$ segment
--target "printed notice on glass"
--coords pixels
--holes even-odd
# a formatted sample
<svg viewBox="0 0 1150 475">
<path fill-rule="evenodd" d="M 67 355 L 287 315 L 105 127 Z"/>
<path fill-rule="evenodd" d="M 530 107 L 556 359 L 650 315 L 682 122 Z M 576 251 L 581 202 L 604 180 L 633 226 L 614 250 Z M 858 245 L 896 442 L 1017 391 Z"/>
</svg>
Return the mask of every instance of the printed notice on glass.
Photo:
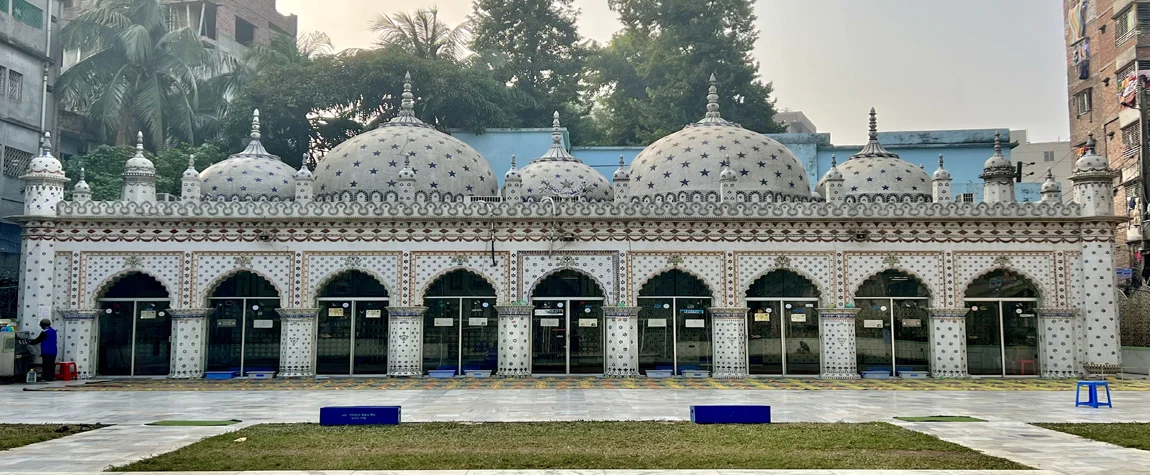
<svg viewBox="0 0 1150 475">
<path fill-rule="evenodd" d="M 807 321 L 807 316 L 804 314 L 799 313 L 795 313 L 790 316 L 791 323 L 792 322 L 794 322 L 803 323 Z"/>
<path fill-rule="evenodd" d="M 150 319 L 156 319 L 157 315 L 156 311 L 146 310 L 147 311 L 142 311 L 140 314 L 140 318 L 141 320 Z"/>
<path fill-rule="evenodd" d="M 328 311 L 328 316 L 331 317 L 340 317 L 344 316 L 344 309 L 342 308 L 337 307 L 335 308 L 329 308 Z"/>
<path fill-rule="evenodd" d="M 883 328 L 884 324 L 883 320 L 864 320 L 864 328 Z"/>
<path fill-rule="evenodd" d="M 904 327 L 921 327 L 922 323 L 921 319 L 904 319 L 901 320 Z"/>
<path fill-rule="evenodd" d="M 479 318 L 473 317 L 468 320 L 470 326 L 488 326 L 488 318 Z"/>
<path fill-rule="evenodd" d="M 667 326 L 667 319 L 647 319 L 648 327 L 657 327 L 662 328 Z"/>
<path fill-rule="evenodd" d="M 217 327 L 224 328 L 232 328 L 236 327 L 236 319 L 221 319 L 217 321 Z"/>
<path fill-rule="evenodd" d="M 1019 317 L 1022 318 L 1034 318 L 1035 316 L 1035 314 L 1031 313 L 1022 313 L 1024 314 L 1019 314 Z"/>
<path fill-rule="evenodd" d="M 564 309 L 537 309 L 533 311 L 535 316 L 564 316 Z"/>
<path fill-rule="evenodd" d="M 558 327 L 560 319 L 556 318 L 541 318 L 540 321 L 540 327 Z"/>
<path fill-rule="evenodd" d="M 253 321 L 253 328 L 260 329 L 269 329 L 274 328 L 274 321 L 266 319 L 258 319 Z"/>
<path fill-rule="evenodd" d="M 371 309 L 366 311 L 365 317 L 369 319 L 377 319 L 382 318 L 382 310 L 378 309 Z"/>
<path fill-rule="evenodd" d="M 434 318 L 434 327 L 450 327 L 454 325 L 454 318 Z"/>
<path fill-rule="evenodd" d="M 579 327 L 598 327 L 598 319 L 592 318 L 580 318 L 578 322 Z"/>
<path fill-rule="evenodd" d="M 766 313 L 757 313 L 755 314 L 754 315 L 754 321 L 757 322 L 770 322 L 770 314 Z"/>
<path fill-rule="evenodd" d="M 686 329 L 687 328 L 705 328 L 705 319 L 684 319 Z"/>
</svg>

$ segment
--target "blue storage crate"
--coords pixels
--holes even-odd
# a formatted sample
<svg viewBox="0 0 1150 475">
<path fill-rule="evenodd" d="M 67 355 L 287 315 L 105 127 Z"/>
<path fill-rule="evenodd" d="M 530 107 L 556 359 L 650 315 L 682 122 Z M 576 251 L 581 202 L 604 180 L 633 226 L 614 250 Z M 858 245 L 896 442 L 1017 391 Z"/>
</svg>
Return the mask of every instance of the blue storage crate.
<svg viewBox="0 0 1150 475">
<path fill-rule="evenodd" d="M 274 378 L 276 371 L 249 371 L 244 374 L 249 378 L 252 379 L 270 379 Z"/>
<path fill-rule="evenodd" d="M 432 378 L 453 378 L 455 375 L 455 369 L 449 370 L 429 370 L 428 375 Z"/>
<path fill-rule="evenodd" d="M 646 370 L 647 377 L 652 378 L 668 378 L 673 376 L 673 370 L 669 369 L 665 370 Z"/>
<path fill-rule="evenodd" d="M 891 376 L 889 371 L 863 371 L 861 374 L 863 379 L 890 379 Z"/>
<path fill-rule="evenodd" d="M 204 374 L 205 379 L 212 380 L 228 380 L 232 379 L 236 377 L 236 373 L 229 371 L 209 371 Z"/>
<path fill-rule="evenodd" d="M 923 371 L 902 371 L 900 370 L 898 374 L 899 378 L 910 379 L 929 379 L 929 372 Z"/>
</svg>

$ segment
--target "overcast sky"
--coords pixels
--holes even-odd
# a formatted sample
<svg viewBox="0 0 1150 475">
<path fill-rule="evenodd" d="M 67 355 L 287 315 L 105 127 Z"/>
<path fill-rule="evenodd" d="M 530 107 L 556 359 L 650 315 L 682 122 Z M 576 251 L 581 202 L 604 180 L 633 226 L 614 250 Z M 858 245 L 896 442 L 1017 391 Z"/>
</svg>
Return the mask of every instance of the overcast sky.
<svg viewBox="0 0 1150 475">
<path fill-rule="evenodd" d="M 755 52 L 763 78 L 774 83 L 778 107 L 804 111 L 822 132 L 830 132 L 835 144 L 862 143 L 865 139 L 868 109 L 877 107 L 881 131 L 980 128 L 1029 129 L 1031 142 L 1065 140 L 1069 137 L 1066 62 L 1060 1 L 1043 0 L 757 0 L 756 11 L 761 37 Z M 368 29 L 369 20 L 379 15 L 438 5 L 443 19 L 453 26 L 471 13 L 471 0 L 278 0 L 280 11 L 300 15 L 300 32 L 325 31 L 339 48 L 369 47 L 375 38 Z M 605 43 L 620 26 L 604 0 L 574 0 L 582 11 L 579 26 L 583 36 Z M 705 110 L 700 97 L 700 117 Z"/>
</svg>

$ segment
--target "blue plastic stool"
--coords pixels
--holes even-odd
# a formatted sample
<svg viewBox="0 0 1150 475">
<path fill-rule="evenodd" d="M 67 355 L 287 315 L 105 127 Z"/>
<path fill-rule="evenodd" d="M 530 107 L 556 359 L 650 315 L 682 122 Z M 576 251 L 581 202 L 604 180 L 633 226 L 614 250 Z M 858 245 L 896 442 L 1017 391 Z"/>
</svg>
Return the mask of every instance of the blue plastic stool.
<svg viewBox="0 0 1150 475">
<path fill-rule="evenodd" d="M 1110 392 L 1107 381 L 1078 381 L 1076 391 L 1076 407 L 1085 406 L 1096 408 L 1103 406 L 1112 407 Z M 1098 392 L 1099 387 L 1105 388 L 1107 397 L 1106 402 L 1100 402 Z M 1082 388 L 1087 387 L 1088 400 L 1084 401 L 1081 400 Z"/>
</svg>

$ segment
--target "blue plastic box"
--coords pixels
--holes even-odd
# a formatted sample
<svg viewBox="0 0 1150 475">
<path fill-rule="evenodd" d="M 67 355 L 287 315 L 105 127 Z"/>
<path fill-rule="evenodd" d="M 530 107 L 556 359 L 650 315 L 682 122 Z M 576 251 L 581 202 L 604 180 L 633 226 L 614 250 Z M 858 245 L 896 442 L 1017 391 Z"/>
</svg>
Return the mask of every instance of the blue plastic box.
<svg viewBox="0 0 1150 475">
<path fill-rule="evenodd" d="M 691 421 L 698 424 L 771 424 L 770 406 L 760 405 L 726 405 L 698 406 L 692 405 L 691 410 Z"/>
<path fill-rule="evenodd" d="M 320 424 L 324 426 L 345 425 L 399 425 L 401 416 L 401 406 L 337 406 L 335 407 L 321 407 L 320 412 Z"/>
<path fill-rule="evenodd" d="M 236 373 L 228 371 L 213 371 L 211 372 L 205 372 L 205 379 L 212 380 L 227 380 L 232 379 L 236 377 Z"/>
</svg>

